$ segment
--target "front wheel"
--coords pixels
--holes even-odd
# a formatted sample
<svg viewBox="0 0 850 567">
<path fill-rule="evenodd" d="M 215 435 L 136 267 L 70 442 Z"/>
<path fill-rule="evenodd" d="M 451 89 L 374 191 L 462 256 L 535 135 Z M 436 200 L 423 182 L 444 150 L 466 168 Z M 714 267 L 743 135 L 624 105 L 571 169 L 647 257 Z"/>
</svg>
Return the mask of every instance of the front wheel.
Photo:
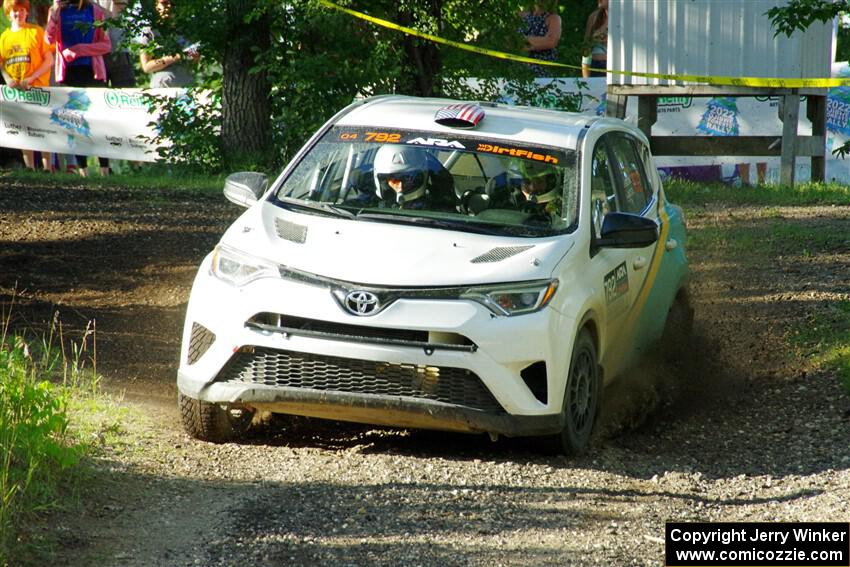
<svg viewBox="0 0 850 567">
<path fill-rule="evenodd" d="M 560 434 L 554 435 L 547 439 L 547 446 L 567 455 L 575 455 L 583 453 L 589 445 L 601 404 L 601 381 L 595 344 L 588 330 L 581 330 L 574 343 L 562 409 L 563 428 Z"/>
<path fill-rule="evenodd" d="M 178 392 L 178 403 L 181 413 L 182 424 L 187 433 L 197 439 L 217 443 L 222 443 L 238 439 L 247 431 L 251 424 L 254 412 L 248 408 L 232 406 L 223 407 L 217 404 L 207 402 L 192 398 Z"/>
</svg>

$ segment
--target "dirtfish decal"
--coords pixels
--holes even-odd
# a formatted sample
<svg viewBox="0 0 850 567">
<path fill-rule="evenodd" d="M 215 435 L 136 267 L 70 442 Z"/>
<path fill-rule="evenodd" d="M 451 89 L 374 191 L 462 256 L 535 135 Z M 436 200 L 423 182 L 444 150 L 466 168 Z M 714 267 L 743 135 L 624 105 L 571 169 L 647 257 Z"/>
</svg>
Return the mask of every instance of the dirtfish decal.
<svg viewBox="0 0 850 567">
<path fill-rule="evenodd" d="M 697 127 L 697 131 L 704 134 L 716 136 L 737 136 L 739 133 L 739 126 L 737 118 L 738 110 L 735 98 L 723 97 L 721 98 L 714 98 L 710 100 L 699 124 Z"/>
<path fill-rule="evenodd" d="M 3 85 L 0 91 L 4 100 L 11 102 L 18 102 L 28 104 L 33 104 L 41 106 L 48 106 L 50 99 L 50 92 L 37 88 L 32 88 L 28 90 L 19 90 Z"/>
<path fill-rule="evenodd" d="M 91 102 L 85 91 L 70 91 L 68 97 L 68 102 L 61 107 L 55 109 L 51 112 L 50 121 L 74 133 L 80 134 L 87 137 L 91 137 L 89 125 L 85 117 L 84 113 L 90 108 Z M 73 146 L 72 135 L 69 135 L 69 145 Z"/>
</svg>

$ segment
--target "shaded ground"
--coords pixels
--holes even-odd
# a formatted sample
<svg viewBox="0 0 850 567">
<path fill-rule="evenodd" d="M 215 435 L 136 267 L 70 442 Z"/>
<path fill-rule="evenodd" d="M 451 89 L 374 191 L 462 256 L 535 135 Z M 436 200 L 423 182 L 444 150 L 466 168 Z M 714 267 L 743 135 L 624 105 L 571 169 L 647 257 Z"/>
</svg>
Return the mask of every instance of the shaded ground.
<svg viewBox="0 0 850 567">
<path fill-rule="evenodd" d="M 96 363 L 108 389 L 124 392 L 133 412 L 125 425 L 127 442 L 100 456 L 81 517 L 57 518 L 50 528 L 61 539 L 60 565 L 86 565 L 403 564 L 418 565 L 658 565 L 662 558 L 665 520 L 735 521 L 846 520 L 850 502 L 850 399 L 831 373 L 813 370 L 806 357 L 787 349 L 787 331 L 839 299 L 850 299 L 850 216 L 846 207 L 814 207 L 770 210 L 717 208 L 695 211 L 688 220 L 696 244 L 691 252 L 698 337 L 690 360 L 678 367 L 647 367 L 608 396 L 629 401 L 607 407 L 606 435 L 586 457 L 570 460 L 541 454 L 519 439 L 491 443 L 483 437 L 388 430 L 303 420 L 261 430 L 242 445 L 210 445 L 187 439 L 178 426 L 174 384 L 183 314 L 195 268 L 240 210 L 219 197 L 170 192 L 26 186 L 0 178 L 0 303 L 7 314 L 13 294 L 12 328 L 45 330 L 57 311 L 67 341 L 81 337 L 90 320 L 96 323 Z M 770 257 L 748 256 L 746 238 L 773 238 Z M 844 234 L 846 239 L 817 239 L 822 232 Z M 777 234 L 777 218 L 791 231 Z"/>
</svg>

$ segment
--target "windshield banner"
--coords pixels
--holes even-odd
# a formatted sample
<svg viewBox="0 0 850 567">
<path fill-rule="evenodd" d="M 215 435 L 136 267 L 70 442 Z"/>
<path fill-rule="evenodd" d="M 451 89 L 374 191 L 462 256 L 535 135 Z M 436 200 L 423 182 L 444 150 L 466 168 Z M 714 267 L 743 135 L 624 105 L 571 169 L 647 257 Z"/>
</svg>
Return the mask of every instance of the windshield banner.
<svg viewBox="0 0 850 567">
<path fill-rule="evenodd" d="M 170 96 L 185 95 L 184 89 L 146 89 L 66 88 L 55 87 L 18 90 L 2 85 L 0 89 L 0 146 L 4 147 L 69 154 L 88 155 L 137 161 L 157 161 L 157 146 L 150 141 L 158 134 L 154 125 L 157 116 L 150 108 L 143 93 Z"/>
</svg>

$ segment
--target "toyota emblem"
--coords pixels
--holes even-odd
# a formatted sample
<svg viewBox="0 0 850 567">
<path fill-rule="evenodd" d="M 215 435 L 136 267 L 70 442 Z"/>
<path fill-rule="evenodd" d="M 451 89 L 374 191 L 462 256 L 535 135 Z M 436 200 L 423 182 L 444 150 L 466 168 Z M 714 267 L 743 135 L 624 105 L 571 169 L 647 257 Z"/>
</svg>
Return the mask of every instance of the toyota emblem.
<svg viewBox="0 0 850 567">
<path fill-rule="evenodd" d="M 380 306 L 379 298 L 373 293 L 361 290 L 356 290 L 348 293 L 345 297 L 344 305 L 348 311 L 357 316 L 366 316 L 371 315 L 377 312 Z"/>
</svg>

